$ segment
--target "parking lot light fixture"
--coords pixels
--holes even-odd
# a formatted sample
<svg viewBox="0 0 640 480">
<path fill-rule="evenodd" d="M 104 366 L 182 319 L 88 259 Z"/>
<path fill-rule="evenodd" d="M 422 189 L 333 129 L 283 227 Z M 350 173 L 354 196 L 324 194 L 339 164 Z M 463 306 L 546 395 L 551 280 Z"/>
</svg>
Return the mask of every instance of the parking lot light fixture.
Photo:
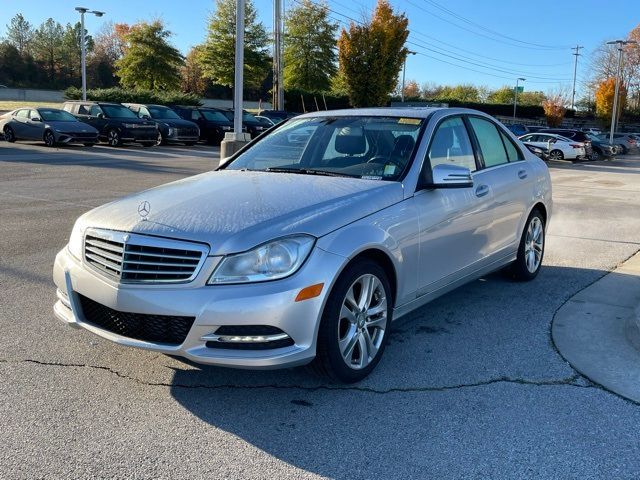
<svg viewBox="0 0 640 480">
<path fill-rule="evenodd" d="M 417 53 L 418 52 L 410 51 L 411 50 L 407 51 L 407 55 L 405 57 L 403 65 L 402 83 L 401 94 L 401 102 L 403 102 L 404 104 L 405 98 L 405 92 L 404 94 L 405 87 L 405 83 L 406 63 L 406 59 L 408 55 L 416 55 Z"/>
<path fill-rule="evenodd" d="M 523 81 L 523 82 L 527 79 L 520 77 L 516 79 L 516 85 L 514 91 L 514 103 L 513 118 L 514 122 L 516 118 L 517 100 L 518 88 L 519 81 Z"/>
<path fill-rule="evenodd" d="M 85 13 L 89 13 L 93 14 L 98 17 L 102 17 L 105 13 L 105 12 L 93 10 L 83 7 L 75 7 L 75 10 L 79 12 L 81 17 L 81 65 L 82 87 L 82 100 L 86 100 L 86 47 L 85 28 L 84 17 Z"/>
<path fill-rule="evenodd" d="M 617 45 L 618 53 L 618 60 L 616 74 L 616 78 L 611 122 L 609 140 L 609 144 L 612 145 L 614 133 L 616 129 L 616 125 L 618 109 L 618 104 L 619 86 L 620 82 L 623 47 L 627 45 L 637 45 L 637 41 L 633 40 L 618 40 L 607 42 L 608 45 Z"/>
</svg>

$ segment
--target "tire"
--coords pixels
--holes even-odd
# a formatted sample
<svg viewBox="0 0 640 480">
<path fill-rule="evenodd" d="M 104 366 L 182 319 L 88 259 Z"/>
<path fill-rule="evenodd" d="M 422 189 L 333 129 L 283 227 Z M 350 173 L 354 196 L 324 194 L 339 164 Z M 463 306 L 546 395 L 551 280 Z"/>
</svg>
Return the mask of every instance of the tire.
<svg viewBox="0 0 640 480">
<path fill-rule="evenodd" d="M 380 360 L 384 352 L 392 319 L 393 297 L 386 273 L 380 265 L 370 260 L 362 260 L 348 266 L 341 274 L 330 293 L 323 312 L 318 332 L 316 357 L 309 366 L 313 372 L 337 382 L 352 383 L 362 380 L 373 370 Z M 373 292 L 368 302 L 363 285 L 373 285 Z M 367 310 L 374 313 L 365 314 Z M 358 307 L 356 303 L 360 304 L 363 308 Z"/>
<path fill-rule="evenodd" d="M 119 147 L 122 145 L 122 141 L 118 131 L 115 129 L 110 129 L 107 133 L 107 142 L 110 146 L 115 147 Z"/>
<path fill-rule="evenodd" d="M 564 155 L 562 151 L 557 149 L 553 150 L 549 153 L 549 159 L 552 160 L 562 160 L 564 159 Z"/>
<path fill-rule="evenodd" d="M 510 265 L 510 271 L 514 279 L 520 281 L 528 281 L 532 280 L 538 275 L 543 261 L 545 245 L 545 229 L 544 218 L 539 210 L 535 209 L 530 215 L 525 225 L 521 238 L 517 254 L 517 259 Z M 537 237 L 538 241 L 534 241 Z"/>
<path fill-rule="evenodd" d="M 602 155 L 601 154 L 600 150 L 596 148 L 592 148 L 592 153 L 590 157 L 590 160 L 594 160 L 595 161 L 599 160 Z"/>
<path fill-rule="evenodd" d="M 162 135 L 162 134 L 159 130 L 158 132 L 158 138 L 156 142 L 156 144 L 157 146 L 166 145 L 166 141 Z"/>
<path fill-rule="evenodd" d="M 154 141 L 155 142 L 147 142 L 141 143 L 144 148 L 147 148 L 152 147 L 157 145 L 158 144 Z"/>
<path fill-rule="evenodd" d="M 14 133 L 13 129 L 9 126 L 5 126 L 4 131 L 4 137 L 7 142 L 12 143 L 16 141 L 15 133 Z"/>
<path fill-rule="evenodd" d="M 50 130 L 46 130 L 43 137 L 44 142 L 47 147 L 51 148 L 55 147 L 56 143 L 55 136 Z"/>
</svg>

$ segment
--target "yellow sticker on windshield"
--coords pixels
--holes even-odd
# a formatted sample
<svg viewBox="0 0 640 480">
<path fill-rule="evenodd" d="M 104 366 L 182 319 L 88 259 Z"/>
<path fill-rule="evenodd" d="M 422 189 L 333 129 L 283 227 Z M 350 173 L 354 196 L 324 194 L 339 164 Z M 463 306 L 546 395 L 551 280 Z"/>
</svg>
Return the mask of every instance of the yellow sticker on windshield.
<svg viewBox="0 0 640 480">
<path fill-rule="evenodd" d="M 419 125 L 421 124 L 422 120 L 423 119 L 413 118 L 400 118 L 398 121 L 399 124 Z"/>
</svg>

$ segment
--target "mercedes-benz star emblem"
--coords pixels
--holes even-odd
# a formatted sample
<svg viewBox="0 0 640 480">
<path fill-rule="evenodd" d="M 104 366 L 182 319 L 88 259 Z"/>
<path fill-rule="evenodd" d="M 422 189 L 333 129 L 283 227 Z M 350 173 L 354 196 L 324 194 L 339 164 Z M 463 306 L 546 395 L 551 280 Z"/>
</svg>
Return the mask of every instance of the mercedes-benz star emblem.
<svg viewBox="0 0 640 480">
<path fill-rule="evenodd" d="M 142 220 L 147 220 L 148 215 L 149 215 L 151 210 L 151 206 L 149 202 L 147 201 L 143 201 L 138 207 L 138 212 L 141 217 L 142 217 Z"/>
</svg>

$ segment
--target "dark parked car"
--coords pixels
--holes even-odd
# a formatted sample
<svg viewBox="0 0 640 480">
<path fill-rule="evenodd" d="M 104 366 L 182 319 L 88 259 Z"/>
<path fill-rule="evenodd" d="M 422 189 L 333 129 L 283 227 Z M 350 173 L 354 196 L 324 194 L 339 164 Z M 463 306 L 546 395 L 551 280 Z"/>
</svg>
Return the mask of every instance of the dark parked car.
<svg viewBox="0 0 640 480">
<path fill-rule="evenodd" d="M 513 133 L 517 136 L 521 136 L 527 133 L 529 133 L 527 126 L 520 124 L 512 124 L 510 125 L 504 125 Z"/>
<path fill-rule="evenodd" d="M 182 119 L 174 110 L 162 105 L 125 103 L 124 105 L 134 112 L 139 118 L 156 121 L 158 132 L 157 144 L 162 145 L 172 143 L 182 143 L 189 146 L 193 145 L 198 142 L 200 134 L 199 128 L 197 124 L 191 121 Z"/>
<path fill-rule="evenodd" d="M 155 122 L 138 118 L 131 110 L 121 104 L 105 102 L 83 101 L 68 101 L 63 106 L 64 110 L 72 114 L 81 121 L 86 123 L 97 129 L 99 133 L 99 139 L 105 141 L 113 147 L 121 146 L 124 142 L 139 143 L 146 147 L 151 147 L 157 143 L 158 130 Z"/>
<path fill-rule="evenodd" d="M 200 140 L 213 145 L 219 145 L 226 133 L 233 130 L 233 125 L 224 114 L 223 112 L 215 108 L 205 107 L 171 105 L 170 107 L 182 118 L 196 123 L 200 131 Z"/>
<path fill-rule="evenodd" d="M 262 110 L 259 115 L 266 117 L 272 120 L 276 124 L 280 123 L 290 118 L 297 116 L 297 114 L 295 113 L 282 110 Z"/>
<path fill-rule="evenodd" d="M 43 140 L 48 147 L 53 147 L 57 144 L 81 143 L 87 146 L 92 146 L 98 142 L 98 133 L 96 129 L 78 120 L 68 112 L 56 108 L 42 107 L 35 108 L 22 108 L 9 113 L 0 118 L 0 129 L 3 133 L 6 141 L 11 142 L 18 140 Z"/>
<path fill-rule="evenodd" d="M 611 157 L 617 154 L 619 151 L 622 152 L 622 148 L 618 145 L 612 144 L 611 146 L 608 142 L 608 138 L 606 141 L 596 135 L 586 132 L 592 143 L 592 148 L 593 152 L 591 156 L 591 160 L 596 160 L 602 157 Z"/>
<path fill-rule="evenodd" d="M 551 133 L 555 134 L 560 135 L 571 140 L 584 144 L 585 150 L 585 154 L 587 158 L 591 158 L 593 152 L 592 143 L 590 137 L 586 133 L 579 130 L 573 129 L 549 128 L 545 129 L 541 129 L 538 133 Z"/>
<path fill-rule="evenodd" d="M 243 110 L 242 120 L 243 124 L 243 130 L 245 129 L 250 135 L 252 139 L 256 137 L 261 134 L 269 128 L 264 125 L 261 121 L 257 119 L 251 114 Z M 225 109 L 221 110 L 228 119 L 233 123 L 234 115 L 234 109 Z"/>
</svg>

